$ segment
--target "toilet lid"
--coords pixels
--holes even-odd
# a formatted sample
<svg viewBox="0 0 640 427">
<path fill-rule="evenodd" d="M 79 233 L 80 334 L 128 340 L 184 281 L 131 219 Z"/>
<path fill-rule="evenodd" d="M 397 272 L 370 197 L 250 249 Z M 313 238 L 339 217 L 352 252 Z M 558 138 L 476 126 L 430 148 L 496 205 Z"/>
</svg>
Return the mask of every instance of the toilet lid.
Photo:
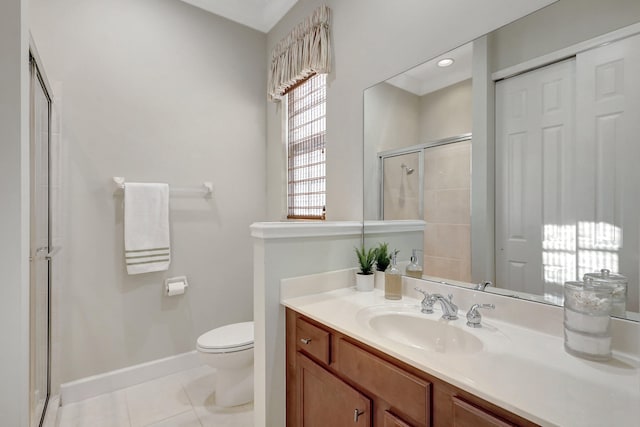
<svg viewBox="0 0 640 427">
<path fill-rule="evenodd" d="M 234 350 L 239 351 L 253 347 L 254 339 L 254 322 L 242 322 L 223 326 L 212 330 L 200 336 L 197 341 L 197 346 L 204 350 Z"/>
</svg>

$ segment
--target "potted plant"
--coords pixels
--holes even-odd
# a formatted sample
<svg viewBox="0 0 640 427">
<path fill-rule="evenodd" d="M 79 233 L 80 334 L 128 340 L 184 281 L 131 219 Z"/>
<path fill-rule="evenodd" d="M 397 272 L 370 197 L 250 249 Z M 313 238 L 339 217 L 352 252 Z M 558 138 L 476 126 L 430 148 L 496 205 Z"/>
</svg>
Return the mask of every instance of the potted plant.
<svg viewBox="0 0 640 427">
<path fill-rule="evenodd" d="M 384 242 L 381 242 L 376 249 L 376 262 L 375 283 L 375 287 L 379 288 L 384 289 L 385 282 L 385 278 L 384 273 L 390 264 L 391 262 L 392 254 L 399 252 L 396 250 L 389 252 L 388 243 Z"/>
<path fill-rule="evenodd" d="M 373 267 L 377 257 L 377 249 L 373 248 L 365 249 L 364 244 L 359 248 L 355 248 L 360 270 L 356 275 L 356 289 L 359 291 L 372 291 L 374 287 L 374 282 Z"/>
<path fill-rule="evenodd" d="M 385 271 L 391 262 L 391 256 L 388 251 L 388 243 L 379 243 L 376 253 L 376 270 L 381 272 Z"/>
</svg>

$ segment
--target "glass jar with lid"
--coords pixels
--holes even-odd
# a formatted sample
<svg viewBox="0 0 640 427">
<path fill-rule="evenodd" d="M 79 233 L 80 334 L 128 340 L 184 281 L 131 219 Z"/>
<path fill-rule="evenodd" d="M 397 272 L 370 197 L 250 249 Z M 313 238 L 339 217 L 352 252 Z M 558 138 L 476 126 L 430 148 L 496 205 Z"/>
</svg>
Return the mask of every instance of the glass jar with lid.
<svg viewBox="0 0 640 427">
<path fill-rule="evenodd" d="M 617 316 L 626 316 L 626 306 L 628 283 L 628 279 L 623 275 L 612 273 L 607 269 L 601 269 L 600 272 L 589 273 L 585 274 L 583 278 L 584 282 L 593 286 L 607 286 L 612 288 L 612 315 Z"/>
<path fill-rule="evenodd" d="M 609 286 L 592 285 L 586 282 L 566 282 L 564 286 L 564 327 L 565 347 L 566 351 L 573 355 L 593 360 L 604 361 L 611 359 L 611 341 L 610 318 L 612 307 L 612 297 L 613 289 Z"/>
</svg>

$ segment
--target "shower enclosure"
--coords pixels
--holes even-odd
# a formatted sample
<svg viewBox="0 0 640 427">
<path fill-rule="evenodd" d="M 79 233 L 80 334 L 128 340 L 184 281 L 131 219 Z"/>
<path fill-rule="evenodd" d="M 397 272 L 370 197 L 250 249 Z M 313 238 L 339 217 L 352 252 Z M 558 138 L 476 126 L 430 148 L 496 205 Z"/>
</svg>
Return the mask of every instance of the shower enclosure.
<svg viewBox="0 0 640 427">
<path fill-rule="evenodd" d="M 419 219 L 425 221 L 423 249 L 423 265 L 425 275 L 446 279 L 469 282 L 471 278 L 470 210 L 471 192 L 471 133 L 418 145 L 378 153 L 378 172 L 380 177 L 379 202 L 379 218 L 386 220 Z"/>
<path fill-rule="evenodd" d="M 48 402 L 50 391 L 50 320 L 51 258 L 53 254 L 51 242 L 50 163 L 50 143 L 51 99 L 43 73 L 33 52 L 30 56 L 31 81 L 30 86 L 30 423 L 31 427 L 42 425 Z"/>
<path fill-rule="evenodd" d="M 382 219 L 423 219 L 423 175 L 424 149 L 412 149 L 389 152 L 380 155 L 379 165 L 381 178 L 380 199 L 380 210 Z"/>
</svg>

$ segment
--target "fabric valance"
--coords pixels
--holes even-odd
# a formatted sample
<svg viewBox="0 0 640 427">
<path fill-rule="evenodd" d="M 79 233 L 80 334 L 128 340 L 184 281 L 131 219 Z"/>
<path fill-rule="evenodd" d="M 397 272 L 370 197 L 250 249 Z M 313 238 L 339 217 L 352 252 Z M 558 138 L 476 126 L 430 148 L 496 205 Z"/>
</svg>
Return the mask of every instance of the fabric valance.
<svg viewBox="0 0 640 427">
<path fill-rule="evenodd" d="M 314 74 L 329 73 L 331 69 L 330 24 L 330 10 L 328 6 L 320 6 L 312 14 L 299 24 L 284 38 L 276 45 L 271 54 L 271 62 L 269 70 L 268 87 L 269 100 L 276 101 L 292 86 Z"/>
</svg>

